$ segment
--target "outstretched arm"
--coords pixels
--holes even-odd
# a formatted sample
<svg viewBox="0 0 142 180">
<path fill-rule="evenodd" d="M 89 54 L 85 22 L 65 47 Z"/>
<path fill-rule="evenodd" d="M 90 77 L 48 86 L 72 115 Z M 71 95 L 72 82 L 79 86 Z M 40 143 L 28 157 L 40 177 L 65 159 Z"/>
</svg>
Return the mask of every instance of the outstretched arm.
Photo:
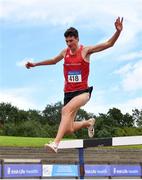
<svg viewBox="0 0 142 180">
<path fill-rule="evenodd" d="M 25 64 L 26 68 L 30 69 L 31 67 L 40 66 L 47 65 L 51 65 L 55 64 L 60 61 L 64 58 L 64 49 L 60 54 L 55 57 L 54 58 L 39 62 L 36 63 L 28 62 Z"/>
<path fill-rule="evenodd" d="M 112 37 L 107 41 L 105 43 L 99 44 L 95 46 L 93 46 L 87 47 L 87 54 L 90 54 L 104 50 L 113 46 L 117 40 L 123 28 L 123 19 L 122 17 L 120 21 L 120 17 L 118 17 L 115 22 L 115 25 L 116 31 Z"/>
</svg>

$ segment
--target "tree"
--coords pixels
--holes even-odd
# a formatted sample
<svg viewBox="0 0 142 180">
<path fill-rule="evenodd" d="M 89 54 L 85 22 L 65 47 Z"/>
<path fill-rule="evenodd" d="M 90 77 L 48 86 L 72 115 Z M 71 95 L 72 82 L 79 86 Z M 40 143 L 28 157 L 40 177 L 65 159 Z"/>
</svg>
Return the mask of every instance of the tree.
<svg viewBox="0 0 142 180">
<path fill-rule="evenodd" d="M 122 122 L 123 126 L 132 127 L 134 126 L 134 121 L 132 116 L 128 113 L 124 114 L 123 117 Z"/>
<path fill-rule="evenodd" d="M 57 132 L 61 116 L 62 103 L 60 102 L 54 103 L 56 104 L 47 105 L 43 111 L 31 110 L 26 111 L 24 110 L 20 110 L 16 107 L 13 106 L 9 103 L 0 103 L 0 135 L 25 136 L 49 137 L 55 137 Z M 89 113 L 82 109 L 79 110 L 76 116 L 75 120 L 79 121 L 86 120 L 92 117 L 96 118 L 95 132 L 95 136 L 100 138 L 105 137 L 117 136 L 138 135 L 142 135 L 142 110 L 135 109 L 131 112 L 133 112 L 132 116 L 128 113 L 122 114 L 120 110 L 116 108 L 112 108 L 105 114 L 101 113 L 95 117 L 94 113 Z M 88 138 L 87 128 L 85 128 L 73 133 L 75 134 L 65 136 L 65 137 L 76 138 Z"/>
<path fill-rule="evenodd" d="M 91 118 L 91 117 L 95 117 L 94 116 L 92 113 L 88 113 L 84 110 L 83 109 L 79 109 L 79 110 L 76 116 L 76 120 L 81 121 L 84 119 L 87 120 Z"/>
<path fill-rule="evenodd" d="M 142 110 L 141 110 L 136 109 L 131 111 L 133 112 L 132 115 L 133 119 L 138 127 L 142 127 Z"/>
<path fill-rule="evenodd" d="M 50 125 L 52 126 L 53 125 L 59 124 L 61 117 L 61 110 L 62 106 L 61 102 L 58 102 L 53 105 L 47 105 L 45 109 L 44 109 L 42 113 L 43 115 L 44 121 L 46 124 L 46 122 Z"/>
<path fill-rule="evenodd" d="M 111 110 L 110 108 L 107 114 L 108 117 L 110 122 L 110 126 L 114 126 L 119 127 L 123 126 L 123 115 L 120 110 L 116 108 L 112 108 Z"/>
<path fill-rule="evenodd" d="M 112 126 L 118 127 L 122 127 L 126 126 L 129 127 L 133 127 L 134 125 L 134 121 L 132 117 L 129 113 L 123 114 L 122 114 L 120 110 L 116 108 L 112 108 L 114 109 L 110 109 L 107 114 L 110 122 L 111 127 Z"/>
<path fill-rule="evenodd" d="M 0 103 L 0 126 L 3 127 L 4 127 L 5 123 L 10 122 L 12 122 L 16 124 L 16 122 L 18 118 L 18 108 L 13 106 L 9 103 Z"/>
<path fill-rule="evenodd" d="M 43 116 L 42 118 L 42 113 L 41 112 L 36 110 L 31 110 L 31 109 L 27 111 L 28 120 L 32 121 L 30 120 L 32 120 L 40 122 L 42 124 L 43 123 L 44 125 Z"/>
</svg>

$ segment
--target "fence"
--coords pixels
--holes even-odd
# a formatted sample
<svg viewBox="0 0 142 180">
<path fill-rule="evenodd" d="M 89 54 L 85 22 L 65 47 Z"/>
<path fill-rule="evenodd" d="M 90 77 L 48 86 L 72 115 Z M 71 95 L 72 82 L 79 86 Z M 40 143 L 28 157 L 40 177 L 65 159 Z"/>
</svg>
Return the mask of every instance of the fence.
<svg viewBox="0 0 142 180">
<path fill-rule="evenodd" d="M 37 178 L 41 179 L 50 178 L 65 178 L 65 179 L 69 178 L 80 179 L 81 173 L 79 164 L 43 164 L 40 160 L 36 162 L 33 163 L 32 160 L 28 162 L 24 160 L 17 162 L 13 162 L 15 161 L 11 160 L 8 161 L 4 159 L 5 160 L 1 160 L 0 169 L 0 177 L 1 179 L 14 178 L 19 178 L 17 179 L 24 178 Z M 133 177 L 134 178 L 142 178 L 142 165 L 140 164 L 130 164 L 132 165 L 124 164 L 85 164 L 84 167 L 84 177 L 87 178 L 94 178 L 92 179 L 99 178 L 108 178 L 108 179 L 121 177 L 129 179 Z"/>
</svg>

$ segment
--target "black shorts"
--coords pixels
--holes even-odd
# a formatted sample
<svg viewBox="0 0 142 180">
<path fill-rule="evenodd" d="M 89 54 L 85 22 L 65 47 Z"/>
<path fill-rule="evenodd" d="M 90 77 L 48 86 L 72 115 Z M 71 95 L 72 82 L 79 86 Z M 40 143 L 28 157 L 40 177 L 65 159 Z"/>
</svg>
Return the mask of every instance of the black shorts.
<svg viewBox="0 0 142 180">
<path fill-rule="evenodd" d="M 73 97 L 74 99 L 74 97 L 86 92 L 89 92 L 91 98 L 91 92 L 92 94 L 93 87 L 92 86 L 87 89 L 78 91 L 64 93 L 64 107 Z"/>
</svg>

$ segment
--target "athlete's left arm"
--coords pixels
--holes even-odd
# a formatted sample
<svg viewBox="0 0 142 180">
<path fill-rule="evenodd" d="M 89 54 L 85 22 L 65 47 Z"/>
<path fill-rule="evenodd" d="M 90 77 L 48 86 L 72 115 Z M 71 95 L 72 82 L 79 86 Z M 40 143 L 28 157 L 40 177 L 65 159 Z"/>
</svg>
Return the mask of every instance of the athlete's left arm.
<svg viewBox="0 0 142 180">
<path fill-rule="evenodd" d="M 118 17 L 115 22 L 115 25 L 116 31 L 112 37 L 107 41 L 103 43 L 93 46 L 89 46 L 85 48 L 87 48 L 87 54 L 91 54 L 93 53 L 102 51 L 113 46 L 117 40 L 123 28 L 123 19 L 122 17 L 120 21 L 120 17 Z"/>
</svg>

